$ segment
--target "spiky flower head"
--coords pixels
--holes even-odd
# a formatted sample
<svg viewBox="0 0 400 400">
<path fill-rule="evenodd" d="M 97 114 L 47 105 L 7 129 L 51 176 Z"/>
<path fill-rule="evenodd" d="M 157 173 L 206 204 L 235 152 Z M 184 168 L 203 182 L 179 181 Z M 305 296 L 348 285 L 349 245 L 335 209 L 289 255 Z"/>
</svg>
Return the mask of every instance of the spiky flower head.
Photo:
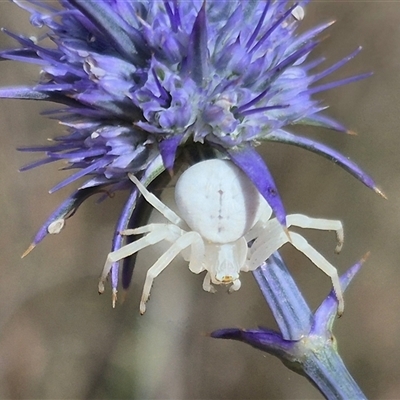
<svg viewBox="0 0 400 400">
<path fill-rule="evenodd" d="M 146 185 L 164 169 L 172 170 L 183 149 L 194 144 L 217 150 L 221 156 L 229 158 L 245 172 L 270 204 L 280 222 L 285 224 L 285 212 L 273 179 L 265 163 L 254 149 L 263 141 L 275 141 L 296 145 L 321 154 L 335 161 L 376 191 L 375 183 L 353 163 L 335 151 L 311 140 L 295 135 L 286 129 L 291 125 L 316 125 L 347 132 L 341 124 L 321 114 L 324 108 L 312 95 L 320 91 L 363 78 L 365 74 L 322 85 L 317 83 L 350 60 L 359 50 L 323 71 L 312 72 L 324 59 L 308 61 L 309 55 L 318 44 L 318 35 L 332 23 L 325 23 L 299 35 L 296 30 L 303 16 L 306 1 L 293 2 L 278 0 L 255 1 L 239 0 L 136 1 L 116 0 L 62 0 L 54 7 L 45 1 L 31 0 L 25 2 L 13 1 L 31 13 L 31 24 L 46 31 L 37 40 L 3 30 L 18 42 L 21 47 L 0 52 L 0 59 L 35 63 L 42 69 L 38 85 L 6 88 L 0 89 L 0 97 L 50 101 L 63 105 L 51 114 L 67 127 L 67 134 L 55 138 L 50 146 L 27 147 L 20 150 L 45 152 L 45 158 L 22 168 L 27 169 L 51 162 L 65 160 L 68 168 L 76 168 L 76 172 L 53 188 L 53 192 L 83 177 L 88 178 L 49 218 L 38 232 L 30 249 L 50 233 L 58 233 L 67 219 L 87 197 L 100 192 L 130 189 L 131 194 L 114 231 L 113 251 L 123 245 L 120 231 L 127 227 L 134 211 L 137 193 L 128 179 L 128 173 L 135 173 Z M 113 287 L 117 283 L 118 267 L 112 273 Z"/>
</svg>

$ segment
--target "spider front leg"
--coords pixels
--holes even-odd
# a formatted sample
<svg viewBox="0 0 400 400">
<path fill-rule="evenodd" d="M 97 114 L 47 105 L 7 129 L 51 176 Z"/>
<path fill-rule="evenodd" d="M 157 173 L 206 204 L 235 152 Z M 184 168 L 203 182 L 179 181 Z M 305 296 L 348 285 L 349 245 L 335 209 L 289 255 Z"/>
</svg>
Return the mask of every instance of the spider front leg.
<svg viewBox="0 0 400 400">
<path fill-rule="evenodd" d="M 149 299 L 150 293 L 154 280 L 172 261 L 180 252 L 189 246 L 196 248 L 195 252 L 200 254 L 201 245 L 203 242 L 201 236 L 196 232 L 187 232 L 177 239 L 172 245 L 153 265 L 147 272 L 140 303 L 140 312 L 143 316 L 146 310 L 146 303 Z M 191 266 L 194 270 L 199 266 L 195 264 Z"/>
<path fill-rule="evenodd" d="M 342 222 L 338 220 L 333 220 L 314 218 L 309 217 L 305 215 L 299 214 L 293 214 L 287 216 L 287 220 L 288 226 L 295 226 L 303 228 L 323 230 L 331 231 L 335 231 L 337 239 L 337 245 L 335 249 L 336 254 L 340 252 L 343 246 L 344 240 L 344 234 Z"/>
<path fill-rule="evenodd" d="M 146 200 L 151 205 L 173 224 L 181 228 L 185 229 L 186 224 L 179 216 L 159 199 L 153 194 L 146 189 L 143 185 L 133 174 L 129 174 L 129 177 L 133 183 L 137 186 L 138 189 Z"/>
<path fill-rule="evenodd" d="M 134 254 L 144 248 L 155 244 L 163 240 L 173 240 L 181 236 L 183 231 L 180 228 L 170 224 L 150 224 L 135 229 L 131 229 L 121 232 L 121 234 L 130 235 L 147 233 L 147 235 L 133 242 L 126 245 L 115 251 L 108 254 L 102 273 L 99 280 L 98 289 L 99 293 L 104 293 L 104 283 L 111 269 L 113 263 L 121 260 Z"/>
<path fill-rule="evenodd" d="M 251 271 L 256 269 L 277 250 L 286 243 L 289 242 L 289 238 L 284 230 L 276 220 L 270 220 L 264 228 L 264 232 L 256 239 L 249 251 L 250 257 L 245 269 Z M 331 264 L 300 235 L 290 230 L 290 243 L 305 255 L 320 269 L 331 278 L 332 283 L 338 302 L 338 316 L 342 315 L 344 307 L 343 293 L 340 284 L 338 273 L 335 267 Z"/>
<path fill-rule="evenodd" d="M 331 264 L 316 250 L 307 242 L 307 240 L 297 233 L 291 232 L 291 243 L 300 251 L 304 254 L 320 269 L 327 275 L 331 278 L 333 288 L 335 292 L 338 303 L 338 308 L 337 313 L 339 317 L 343 314 L 344 308 L 344 302 L 342 289 L 340 283 L 339 276 L 336 268 Z"/>
</svg>

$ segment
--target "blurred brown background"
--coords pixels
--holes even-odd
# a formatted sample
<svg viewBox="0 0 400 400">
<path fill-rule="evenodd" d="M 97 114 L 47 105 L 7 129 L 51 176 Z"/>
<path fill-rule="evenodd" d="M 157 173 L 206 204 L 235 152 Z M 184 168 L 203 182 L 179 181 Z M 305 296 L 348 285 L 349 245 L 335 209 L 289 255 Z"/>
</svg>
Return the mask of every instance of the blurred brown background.
<svg viewBox="0 0 400 400">
<path fill-rule="evenodd" d="M 67 175 L 52 165 L 20 174 L 18 168 L 34 159 L 34 155 L 16 152 L 15 147 L 31 144 L 43 144 L 47 138 L 62 134 L 64 128 L 38 114 L 48 105 L 30 102 L 0 100 L 1 155 L 0 160 L 0 398 L 81 399 L 318 399 L 323 397 L 305 379 L 286 369 L 279 360 L 241 343 L 211 339 L 205 335 L 215 329 L 226 327 L 250 328 L 259 325 L 276 327 L 271 314 L 250 274 L 243 274 L 242 290 L 229 297 L 222 288 L 214 296 L 201 290 L 202 277 L 191 274 L 185 264 L 179 260 L 156 280 L 146 314 L 140 317 L 138 303 L 146 270 L 157 257 L 153 248 L 141 252 L 127 302 L 112 310 L 109 290 L 101 298 L 97 294 L 97 280 L 109 248 L 115 222 L 125 199 L 124 192 L 100 205 L 88 200 L 59 235 L 49 237 L 25 259 L 19 259 L 34 234 L 50 213 L 74 188 L 69 187 L 50 196 L 46 191 Z M 306 129 L 307 135 L 338 149 L 355 161 L 373 176 L 388 196 L 385 201 L 332 163 L 306 151 L 281 145 L 266 145 L 261 148 L 275 177 L 289 213 L 299 212 L 318 217 L 341 219 L 345 225 L 346 240 L 342 254 L 334 255 L 334 234 L 304 231 L 304 236 L 343 272 L 370 250 L 371 256 L 345 296 L 345 314 L 334 326 L 340 352 L 349 370 L 370 399 L 400 399 L 400 267 L 399 223 L 400 121 L 400 2 L 318 1 L 308 7 L 303 28 L 332 19 L 338 20 L 317 52 L 326 56 L 330 64 L 349 54 L 360 44 L 365 48 L 359 56 L 335 75 L 335 79 L 362 72 L 375 71 L 372 78 L 321 94 L 331 107 L 329 113 L 360 134 L 355 137 L 319 129 Z M 312 307 L 316 308 L 330 289 L 330 280 L 288 244 L 281 252 Z M 0 1 L 0 26 L 30 35 L 35 32 L 28 23 L 28 14 L 9 2 Z M 10 62 L 1 62 L 0 85 L 33 84 L 37 76 L 37 68 Z M 0 48 L 13 47 L 14 43 L 4 33 L 0 38 Z"/>
</svg>

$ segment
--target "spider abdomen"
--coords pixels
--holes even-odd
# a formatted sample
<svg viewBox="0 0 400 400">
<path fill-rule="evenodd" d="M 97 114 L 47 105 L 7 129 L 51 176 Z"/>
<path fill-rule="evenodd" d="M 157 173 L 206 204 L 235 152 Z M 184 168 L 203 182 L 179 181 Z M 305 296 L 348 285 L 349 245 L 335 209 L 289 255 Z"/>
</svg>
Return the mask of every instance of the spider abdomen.
<svg viewBox="0 0 400 400">
<path fill-rule="evenodd" d="M 175 198 L 179 213 L 191 229 L 197 232 L 208 241 L 215 243 L 228 243 L 236 241 L 247 233 L 259 219 L 262 201 L 260 194 L 252 183 L 242 171 L 231 162 L 218 159 L 212 159 L 196 164 L 184 172 L 178 180 L 175 189 Z"/>
</svg>

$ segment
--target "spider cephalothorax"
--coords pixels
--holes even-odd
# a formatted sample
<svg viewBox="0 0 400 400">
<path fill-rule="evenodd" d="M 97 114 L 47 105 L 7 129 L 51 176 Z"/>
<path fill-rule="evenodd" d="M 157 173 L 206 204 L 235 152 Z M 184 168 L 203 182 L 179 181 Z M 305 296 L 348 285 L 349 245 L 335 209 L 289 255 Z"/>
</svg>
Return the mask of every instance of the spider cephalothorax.
<svg viewBox="0 0 400 400">
<path fill-rule="evenodd" d="M 145 234 L 145 236 L 109 254 L 100 280 L 99 291 L 105 290 L 103 283 L 109 273 L 112 263 L 129 256 L 144 248 L 164 240 L 172 243 L 171 247 L 160 257 L 147 273 L 140 305 L 140 313 L 144 313 L 154 279 L 162 272 L 180 252 L 189 263 L 189 269 L 196 274 L 207 270 L 203 283 L 204 291 L 215 292 L 213 285 L 230 285 L 229 292 L 237 291 L 242 286 L 238 274 L 242 271 L 251 271 L 256 269 L 285 243 L 289 242 L 308 257 L 313 263 L 331 278 L 338 301 L 338 315 L 343 312 L 344 305 L 342 293 L 336 268 L 331 264 L 300 235 L 283 227 L 275 218 L 271 219 L 272 212 L 271 208 L 245 174 L 231 161 L 215 159 L 198 163 L 186 170 L 178 179 L 175 190 L 175 198 L 178 214 L 170 209 L 144 187 L 134 175 L 130 177 L 147 201 L 167 219 L 168 223 L 155 223 L 124 231 L 124 235 Z M 287 226 L 336 231 L 338 243 L 335 251 L 340 251 L 343 241 L 343 230 L 341 221 L 311 218 L 300 214 L 287 215 Z"/>
</svg>

